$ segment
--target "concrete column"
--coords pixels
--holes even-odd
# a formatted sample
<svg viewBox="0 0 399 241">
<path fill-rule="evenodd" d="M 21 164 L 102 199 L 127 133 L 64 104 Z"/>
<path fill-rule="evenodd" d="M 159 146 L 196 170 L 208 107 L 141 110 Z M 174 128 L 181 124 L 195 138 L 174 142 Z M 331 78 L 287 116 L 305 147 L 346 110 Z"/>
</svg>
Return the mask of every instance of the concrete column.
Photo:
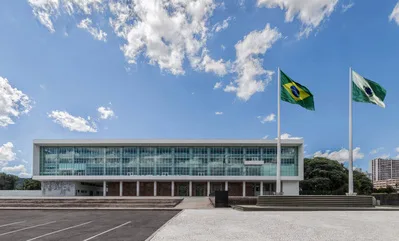
<svg viewBox="0 0 399 241">
<path fill-rule="evenodd" d="M 139 196 L 140 194 L 140 183 L 138 180 L 136 183 L 136 196 Z"/>
<path fill-rule="evenodd" d="M 171 195 L 173 198 L 174 194 L 174 187 L 175 185 L 173 180 L 171 183 Z"/>
<path fill-rule="evenodd" d="M 158 182 L 154 181 L 154 196 L 157 196 L 157 183 Z"/>
<path fill-rule="evenodd" d="M 263 193 L 263 181 L 261 181 L 260 184 L 260 194 L 262 197 Z"/>
<path fill-rule="evenodd" d="M 106 196 L 106 181 L 103 181 L 103 196 Z"/>
<path fill-rule="evenodd" d="M 124 182 L 120 181 L 120 185 L 119 196 L 123 196 L 123 183 Z"/>
<path fill-rule="evenodd" d="M 192 196 L 192 181 L 189 181 L 189 196 Z"/>
<path fill-rule="evenodd" d="M 247 182 L 243 181 L 243 190 L 242 188 L 243 197 L 247 196 L 246 195 L 246 183 Z"/>
<path fill-rule="evenodd" d="M 207 196 L 210 196 L 210 183 L 208 180 L 207 185 Z"/>
<path fill-rule="evenodd" d="M 225 181 L 225 191 L 228 191 L 228 181 Z"/>
</svg>

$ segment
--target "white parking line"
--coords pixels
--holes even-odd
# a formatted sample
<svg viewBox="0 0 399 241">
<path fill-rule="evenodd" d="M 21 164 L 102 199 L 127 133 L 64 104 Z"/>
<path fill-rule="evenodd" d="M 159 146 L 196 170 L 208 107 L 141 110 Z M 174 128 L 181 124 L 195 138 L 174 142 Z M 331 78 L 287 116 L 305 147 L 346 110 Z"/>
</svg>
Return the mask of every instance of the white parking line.
<svg viewBox="0 0 399 241">
<path fill-rule="evenodd" d="M 49 222 L 42 224 L 37 225 L 24 228 L 8 232 L 0 234 L 0 236 L 2 236 L 13 233 L 25 230 L 30 229 L 41 226 L 43 226 L 53 223 L 57 222 L 55 221 L 51 221 L 53 222 Z"/>
<path fill-rule="evenodd" d="M 30 241 L 34 240 L 50 235 L 64 231 L 74 228 L 79 227 L 90 223 L 93 221 L 91 221 L 77 225 L 66 228 L 52 232 L 36 237 L 28 240 L 26 241 Z"/>
<path fill-rule="evenodd" d="M 0 227 L 12 226 L 11 225 L 22 223 L 27 221 L 19 221 L 21 222 L 16 222 L 2 225 L 0 225 Z"/>
<path fill-rule="evenodd" d="M 126 225 L 132 222 L 130 221 L 125 223 L 110 229 L 96 235 L 86 239 L 83 241 L 87 241 L 95 238 L 99 236 L 114 230 L 121 227 Z"/>
</svg>

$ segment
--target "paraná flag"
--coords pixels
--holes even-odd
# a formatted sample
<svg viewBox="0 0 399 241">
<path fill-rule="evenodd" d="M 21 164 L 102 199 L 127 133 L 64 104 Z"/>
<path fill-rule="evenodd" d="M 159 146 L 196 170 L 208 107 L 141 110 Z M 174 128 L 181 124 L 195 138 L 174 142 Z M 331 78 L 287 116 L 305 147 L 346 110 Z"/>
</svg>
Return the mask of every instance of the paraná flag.
<svg viewBox="0 0 399 241">
<path fill-rule="evenodd" d="M 385 108 L 385 104 L 384 101 L 386 94 L 386 90 L 381 86 L 375 82 L 374 82 L 363 77 L 354 71 L 352 69 L 352 100 L 358 102 L 360 102 L 371 103 L 379 106 Z"/>
</svg>

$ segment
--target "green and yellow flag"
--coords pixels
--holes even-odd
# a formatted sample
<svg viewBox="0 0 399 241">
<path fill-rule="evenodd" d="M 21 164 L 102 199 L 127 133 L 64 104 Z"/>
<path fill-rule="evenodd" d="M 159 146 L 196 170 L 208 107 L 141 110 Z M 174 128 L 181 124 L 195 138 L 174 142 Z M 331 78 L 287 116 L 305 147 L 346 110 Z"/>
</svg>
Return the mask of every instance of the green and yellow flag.
<svg viewBox="0 0 399 241">
<path fill-rule="evenodd" d="M 282 71 L 280 70 L 281 93 L 281 100 L 294 104 L 297 104 L 309 110 L 315 110 L 314 106 L 314 102 L 312 93 L 304 86 L 296 82 L 289 77 Z"/>
</svg>

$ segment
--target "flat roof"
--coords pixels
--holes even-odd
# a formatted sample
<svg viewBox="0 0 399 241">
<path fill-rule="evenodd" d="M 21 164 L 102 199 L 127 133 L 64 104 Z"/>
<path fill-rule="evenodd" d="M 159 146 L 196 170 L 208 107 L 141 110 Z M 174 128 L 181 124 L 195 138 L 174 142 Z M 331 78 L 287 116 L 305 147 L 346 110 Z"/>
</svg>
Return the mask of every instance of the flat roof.
<svg viewBox="0 0 399 241">
<path fill-rule="evenodd" d="M 76 145 L 89 146 L 87 145 L 96 146 L 108 146 L 129 145 L 133 146 L 134 145 L 143 146 L 150 145 L 152 146 L 157 145 L 161 146 L 172 145 L 181 145 L 185 146 L 196 145 L 202 146 L 211 145 L 230 145 L 234 146 L 247 145 L 277 145 L 277 140 L 249 139 L 37 139 L 33 140 L 33 144 L 40 146 L 55 145 Z M 301 145 L 304 143 L 303 139 L 282 139 L 281 143 L 285 145 Z"/>
</svg>

